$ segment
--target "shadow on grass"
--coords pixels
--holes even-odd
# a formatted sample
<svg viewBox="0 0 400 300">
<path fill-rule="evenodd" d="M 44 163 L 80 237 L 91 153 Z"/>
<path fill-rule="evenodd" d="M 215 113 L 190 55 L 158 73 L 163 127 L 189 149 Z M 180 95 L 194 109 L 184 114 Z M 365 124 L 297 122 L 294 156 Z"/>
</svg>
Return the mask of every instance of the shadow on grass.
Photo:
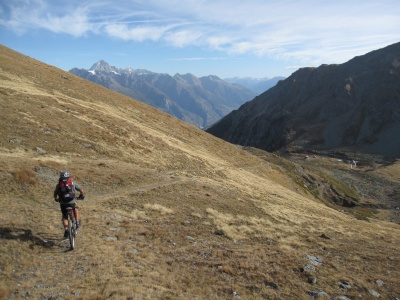
<svg viewBox="0 0 400 300">
<path fill-rule="evenodd" d="M 0 227 L 0 239 L 13 240 L 19 240 L 23 242 L 26 242 L 31 243 L 29 248 L 33 248 L 35 246 L 39 246 L 45 248 L 51 248 L 55 246 L 56 244 L 55 240 L 51 239 L 45 239 L 38 236 L 33 235 L 32 230 L 28 229 L 18 228 L 14 228 Z"/>
</svg>

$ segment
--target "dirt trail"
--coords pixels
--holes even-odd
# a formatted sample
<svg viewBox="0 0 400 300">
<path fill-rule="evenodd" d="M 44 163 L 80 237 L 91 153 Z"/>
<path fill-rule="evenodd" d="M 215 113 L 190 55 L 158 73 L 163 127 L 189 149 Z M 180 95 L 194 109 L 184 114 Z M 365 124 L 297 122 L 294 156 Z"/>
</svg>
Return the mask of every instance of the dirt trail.
<svg viewBox="0 0 400 300">
<path fill-rule="evenodd" d="M 119 241 L 115 234 L 121 232 L 121 223 L 128 222 L 132 236 L 138 235 L 134 228 L 141 228 L 142 220 L 135 220 L 123 213 L 119 214 L 110 210 L 108 205 L 104 205 L 108 200 L 118 198 L 127 195 L 140 193 L 178 183 L 184 183 L 188 179 L 165 174 L 165 179 L 153 183 L 139 185 L 132 188 L 113 191 L 104 195 L 97 195 L 92 193 L 83 201 L 76 202 L 81 214 L 82 227 L 78 232 L 76 247 L 73 251 L 69 251 L 69 240 L 63 238 L 63 231 L 60 219 L 59 205 L 51 200 L 42 201 L 34 208 L 27 207 L 21 210 L 18 219 L 0 228 L 1 238 L 8 241 L 10 250 L 20 242 L 22 246 L 14 255 L 16 260 L 25 250 L 31 256 L 16 264 L 20 268 L 9 270 L 15 279 L 14 285 L 9 287 L 14 293 L 10 299 L 17 299 L 27 297 L 38 297 L 64 299 L 82 296 L 82 291 L 86 291 L 85 297 L 90 297 L 90 287 L 98 278 L 103 276 L 119 266 L 126 266 L 122 253 L 114 253 L 112 249 L 114 244 Z M 74 276 L 74 281 L 68 284 L 68 277 Z M 15 203 L 8 206 L 12 210 Z M 45 222 L 38 222 L 38 220 L 45 220 Z M 40 210 L 40 218 L 35 217 L 39 215 Z M 19 222 L 18 226 L 13 225 Z M 105 279 L 105 289 L 107 284 Z"/>
</svg>

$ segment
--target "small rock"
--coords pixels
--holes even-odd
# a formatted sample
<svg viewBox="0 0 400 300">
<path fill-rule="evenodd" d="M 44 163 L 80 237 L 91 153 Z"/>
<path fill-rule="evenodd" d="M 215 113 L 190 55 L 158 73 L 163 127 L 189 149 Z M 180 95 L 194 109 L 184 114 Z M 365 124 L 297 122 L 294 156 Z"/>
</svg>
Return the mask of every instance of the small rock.
<svg viewBox="0 0 400 300">
<path fill-rule="evenodd" d="M 59 298 L 59 294 L 57 292 L 53 291 L 50 293 L 50 297 L 47 299 L 58 299 Z"/>
<path fill-rule="evenodd" d="M 309 264 L 301 268 L 301 272 L 316 272 L 315 267 L 312 265 Z"/>
<path fill-rule="evenodd" d="M 346 296 L 341 296 L 343 295 L 339 296 L 335 296 L 334 299 L 337 300 L 352 300 Z"/>
<path fill-rule="evenodd" d="M 317 282 L 317 278 L 313 277 L 311 278 L 309 278 L 308 282 L 311 284 L 315 284 Z"/>
<path fill-rule="evenodd" d="M 380 296 L 380 294 L 376 291 L 372 289 L 369 289 L 368 292 L 374 297 L 379 298 Z"/>
<path fill-rule="evenodd" d="M 214 234 L 220 236 L 225 236 L 225 234 L 223 230 L 220 230 L 218 229 L 214 231 Z"/>
<path fill-rule="evenodd" d="M 265 282 L 266 286 L 270 287 L 274 289 L 278 289 L 278 285 L 273 282 L 266 282 L 266 284 Z"/>
<path fill-rule="evenodd" d="M 327 297 L 328 295 L 327 293 L 321 290 L 317 290 L 313 291 L 306 291 L 307 294 L 314 297 Z"/>
<path fill-rule="evenodd" d="M 348 281 L 344 280 L 343 280 L 339 282 L 339 287 L 343 289 L 350 289 L 351 287 L 350 283 Z"/>
<path fill-rule="evenodd" d="M 16 138 L 10 138 L 9 141 L 9 143 L 20 144 L 21 144 L 21 140 L 20 140 Z"/>
<path fill-rule="evenodd" d="M 311 255 L 307 255 L 308 260 L 309 258 L 310 263 L 316 266 L 318 266 L 322 264 L 322 260 L 318 257 L 316 257 Z"/>
<path fill-rule="evenodd" d="M 383 286 L 384 282 L 381 280 L 376 280 L 376 283 L 378 287 L 379 287 Z"/>
<path fill-rule="evenodd" d="M 43 148 L 37 147 L 36 146 L 36 151 L 40 154 L 46 154 L 46 152 Z"/>
<path fill-rule="evenodd" d="M 118 240 L 117 237 L 106 237 L 106 241 L 117 241 Z"/>
<path fill-rule="evenodd" d="M 176 243 L 171 240 L 167 240 L 167 242 L 174 246 L 176 246 Z"/>
<path fill-rule="evenodd" d="M 208 256 L 206 253 L 202 252 L 201 251 L 199 255 L 204 258 L 207 258 Z"/>
<path fill-rule="evenodd" d="M 233 291 L 233 297 L 239 299 L 240 299 L 240 295 L 235 291 Z"/>
<path fill-rule="evenodd" d="M 320 237 L 325 239 L 329 239 L 330 241 L 331 238 L 324 234 L 320 234 L 322 235 Z"/>
</svg>

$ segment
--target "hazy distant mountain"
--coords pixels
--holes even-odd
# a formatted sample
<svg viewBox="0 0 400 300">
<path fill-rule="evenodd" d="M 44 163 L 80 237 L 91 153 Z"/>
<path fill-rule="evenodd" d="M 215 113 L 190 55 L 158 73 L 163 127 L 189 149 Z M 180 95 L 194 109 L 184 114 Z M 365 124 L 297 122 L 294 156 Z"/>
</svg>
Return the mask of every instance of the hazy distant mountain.
<svg viewBox="0 0 400 300">
<path fill-rule="evenodd" d="M 302 68 L 266 92 L 245 104 L 225 117 L 207 130 L 211 133 L 235 144 L 248 145 L 272 151 L 283 149 L 347 149 L 381 154 L 391 157 L 400 156 L 400 86 L 400 42 L 352 59 L 344 64 L 336 65 L 323 65 L 317 68 Z"/>
<path fill-rule="evenodd" d="M 76 75 L 133 98 L 139 100 L 164 111 L 180 119 L 193 124 L 201 128 L 211 125 L 227 114 L 255 96 L 256 94 L 249 89 L 237 84 L 227 82 L 215 76 L 207 76 L 199 78 L 191 74 L 178 74 L 171 76 L 167 74 L 155 73 L 147 70 L 127 68 L 123 69 L 111 66 L 106 62 L 102 60 L 93 65 L 89 70 L 75 68 L 69 71 Z"/>
<path fill-rule="evenodd" d="M 284 77 L 274 77 L 270 79 L 268 78 L 262 78 L 240 77 L 234 77 L 232 78 L 225 78 L 224 80 L 228 82 L 235 83 L 239 84 L 251 90 L 257 94 L 257 95 L 262 93 L 266 91 L 277 84 L 280 80 L 284 80 L 286 78 Z"/>
</svg>

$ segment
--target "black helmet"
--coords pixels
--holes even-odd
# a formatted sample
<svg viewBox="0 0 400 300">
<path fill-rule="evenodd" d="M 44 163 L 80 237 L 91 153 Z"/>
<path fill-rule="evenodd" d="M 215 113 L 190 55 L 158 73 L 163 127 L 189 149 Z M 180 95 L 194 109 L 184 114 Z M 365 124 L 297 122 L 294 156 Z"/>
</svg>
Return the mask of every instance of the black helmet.
<svg viewBox="0 0 400 300">
<path fill-rule="evenodd" d="M 61 171 L 60 174 L 60 176 L 58 177 L 62 178 L 66 178 L 70 177 L 70 174 L 66 171 Z"/>
</svg>

